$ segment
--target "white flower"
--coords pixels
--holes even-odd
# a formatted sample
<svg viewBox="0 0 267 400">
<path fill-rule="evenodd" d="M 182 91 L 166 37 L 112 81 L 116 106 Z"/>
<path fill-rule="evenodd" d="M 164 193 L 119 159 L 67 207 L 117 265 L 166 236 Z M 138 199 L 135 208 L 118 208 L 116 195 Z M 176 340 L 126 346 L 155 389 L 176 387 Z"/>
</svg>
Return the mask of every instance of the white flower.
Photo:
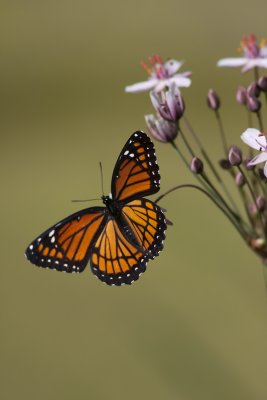
<svg viewBox="0 0 267 400">
<path fill-rule="evenodd" d="M 222 67 L 243 67 L 241 72 L 246 72 L 256 67 L 267 68 L 267 51 L 266 40 L 262 38 L 258 46 L 258 44 L 255 35 L 249 35 L 243 38 L 240 44 L 241 45 L 239 49 L 240 52 L 243 53 L 243 57 L 229 58 L 222 59 L 217 62 L 217 66 Z"/>
<path fill-rule="evenodd" d="M 153 55 L 155 56 L 149 58 L 150 67 L 143 63 L 141 63 L 142 67 L 146 70 L 149 76 L 147 81 L 137 83 L 126 87 L 125 91 L 129 93 L 137 93 L 142 92 L 153 89 L 158 92 L 169 86 L 173 83 L 175 83 L 177 87 L 189 87 L 191 84 L 191 79 L 187 78 L 191 75 L 190 71 L 178 74 L 175 73 L 179 70 L 183 63 L 173 59 L 171 59 L 164 63 L 158 55 Z"/>
<path fill-rule="evenodd" d="M 249 128 L 244 132 L 242 133 L 241 138 L 242 139 L 244 143 L 248 145 L 254 149 L 261 151 L 261 153 L 255 156 L 248 164 L 248 166 L 252 166 L 260 163 L 265 162 L 264 170 L 264 174 L 267 178 L 267 144 L 266 140 L 265 133 L 262 133 L 258 130 L 253 128 Z"/>
</svg>

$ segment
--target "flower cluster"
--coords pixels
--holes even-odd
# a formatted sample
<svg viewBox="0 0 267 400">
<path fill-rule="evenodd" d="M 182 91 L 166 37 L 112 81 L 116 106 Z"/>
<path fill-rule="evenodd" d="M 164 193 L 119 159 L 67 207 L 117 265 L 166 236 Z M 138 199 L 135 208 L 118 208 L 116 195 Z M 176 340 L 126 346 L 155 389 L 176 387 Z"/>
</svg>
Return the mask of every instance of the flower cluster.
<svg viewBox="0 0 267 400">
<path fill-rule="evenodd" d="M 150 99 L 156 114 L 145 115 L 145 119 L 149 132 L 154 139 L 164 143 L 169 143 L 177 153 L 180 159 L 192 173 L 197 181 L 196 184 L 180 184 L 161 195 L 158 201 L 171 192 L 187 187 L 202 191 L 220 209 L 233 225 L 247 244 L 263 261 L 267 264 L 267 135 L 264 131 L 262 115 L 262 103 L 267 101 L 267 77 L 259 75 L 259 68 L 267 68 L 267 48 L 263 39 L 258 43 L 254 35 L 248 35 L 242 39 L 240 49 L 243 57 L 222 59 L 216 64 L 220 67 L 242 67 L 242 72 L 253 71 L 253 81 L 248 83 L 248 87 L 238 86 L 236 92 L 236 102 L 246 108 L 248 118 L 247 123 L 247 128 L 243 133 L 239 132 L 235 138 L 229 137 L 232 143 L 235 139 L 248 145 L 247 150 L 243 155 L 239 145 L 229 146 L 220 112 L 221 104 L 219 95 L 212 88 L 208 91 L 206 100 L 209 108 L 213 113 L 216 119 L 218 127 L 218 136 L 222 151 L 220 160 L 214 161 L 202 144 L 201 139 L 186 116 L 185 102 L 180 90 L 191 85 L 191 72 L 177 73 L 183 63 L 174 59 L 164 62 L 157 54 L 149 59 L 149 65 L 141 63 L 148 73 L 148 80 L 126 87 L 125 91 L 134 93 L 150 90 Z M 240 196 L 240 201 L 234 200 L 230 190 L 225 182 L 226 173 L 230 175 L 235 184 Z"/>
</svg>

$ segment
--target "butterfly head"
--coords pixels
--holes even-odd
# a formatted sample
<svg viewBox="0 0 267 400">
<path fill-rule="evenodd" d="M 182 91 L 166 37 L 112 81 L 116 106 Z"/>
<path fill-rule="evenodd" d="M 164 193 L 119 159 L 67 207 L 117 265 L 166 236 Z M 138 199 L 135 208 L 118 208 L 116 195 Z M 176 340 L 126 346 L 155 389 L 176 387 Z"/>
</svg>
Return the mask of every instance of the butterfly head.
<svg viewBox="0 0 267 400">
<path fill-rule="evenodd" d="M 112 196 L 110 195 L 107 196 L 103 195 L 102 198 L 102 200 L 104 204 L 108 210 L 110 214 L 114 216 L 118 216 L 120 213 L 120 208 L 117 201 L 112 199 Z"/>
</svg>

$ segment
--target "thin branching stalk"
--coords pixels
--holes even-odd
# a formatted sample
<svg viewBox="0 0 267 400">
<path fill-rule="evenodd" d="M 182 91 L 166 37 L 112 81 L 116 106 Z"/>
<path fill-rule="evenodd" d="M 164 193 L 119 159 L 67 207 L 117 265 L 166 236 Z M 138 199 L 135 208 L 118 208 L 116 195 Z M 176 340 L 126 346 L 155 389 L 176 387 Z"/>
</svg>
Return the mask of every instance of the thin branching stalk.
<svg viewBox="0 0 267 400">
<path fill-rule="evenodd" d="M 263 122 L 262 119 L 260 111 L 259 111 L 256 113 L 257 117 L 260 131 L 263 132 L 264 132 Z"/>
<path fill-rule="evenodd" d="M 256 82 L 258 81 L 259 77 L 259 72 L 258 67 L 254 67 L 254 78 Z"/>
<path fill-rule="evenodd" d="M 247 244 L 248 242 L 249 237 L 247 233 L 240 224 L 238 224 L 236 220 L 230 215 L 226 212 L 225 211 L 224 207 L 212 196 L 205 190 L 201 187 L 193 184 L 182 184 L 174 187 L 170 189 L 158 197 L 155 201 L 157 203 L 169 194 L 177 190 L 184 188 L 189 188 L 198 190 L 207 196 L 222 212 L 229 220 L 237 230 L 245 241 Z"/>
<path fill-rule="evenodd" d="M 238 214 L 238 208 L 230 193 L 224 183 L 211 160 L 208 155 L 201 143 L 197 135 L 186 117 L 184 117 L 184 120 L 187 127 L 193 138 L 197 144 L 202 155 L 204 160 L 206 161 L 212 172 L 215 178 L 221 186 L 224 192 L 232 206 L 236 213 Z"/>
<path fill-rule="evenodd" d="M 224 129 L 220 115 L 219 111 L 217 110 L 215 110 L 216 119 L 218 124 L 220 135 L 221 139 L 225 154 L 226 157 L 228 157 L 228 148 L 227 144 L 226 137 Z"/>
</svg>

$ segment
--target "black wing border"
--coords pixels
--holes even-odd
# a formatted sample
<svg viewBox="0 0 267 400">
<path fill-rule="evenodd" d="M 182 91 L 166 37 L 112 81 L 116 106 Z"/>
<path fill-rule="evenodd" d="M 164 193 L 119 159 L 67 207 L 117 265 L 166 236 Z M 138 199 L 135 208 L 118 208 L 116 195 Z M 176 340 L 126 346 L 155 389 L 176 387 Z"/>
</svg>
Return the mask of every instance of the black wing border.
<svg viewBox="0 0 267 400">
<path fill-rule="evenodd" d="M 123 205 L 133 200 L 147 196 L 157 193 L 160 189 L 160 177 L 159 168 L 155 152 L 155 147 L 153 143 L 149 137 L 145 132 L 141 131 L 135 131 L 130 137 L 125 144 L 116 162 L 113 172 L 111 184 L 111 188 L 112 198 L 116 200 L 115 191 L 115 184 L 119 171 L 120 164 L 125 160 L 132 161 L 134 158 L 129 157 L 129 154 L 136 151 L 134 144 L 135 142 L 140 141 L 144 147 L 144 149 L 148 151 L 147 156 L 146 163 L 147 161 L 149 166 L 148 170 L 150 178 L 151 184 L 151 189 L 141 192 L 139 192 L 120 201 Z M 135 159 L 137 164 L 142 167 L 142 163 L 138 160 Z M 126 156 L 125 154 L 126 150 L 130 152 Z"/>
</svg>

